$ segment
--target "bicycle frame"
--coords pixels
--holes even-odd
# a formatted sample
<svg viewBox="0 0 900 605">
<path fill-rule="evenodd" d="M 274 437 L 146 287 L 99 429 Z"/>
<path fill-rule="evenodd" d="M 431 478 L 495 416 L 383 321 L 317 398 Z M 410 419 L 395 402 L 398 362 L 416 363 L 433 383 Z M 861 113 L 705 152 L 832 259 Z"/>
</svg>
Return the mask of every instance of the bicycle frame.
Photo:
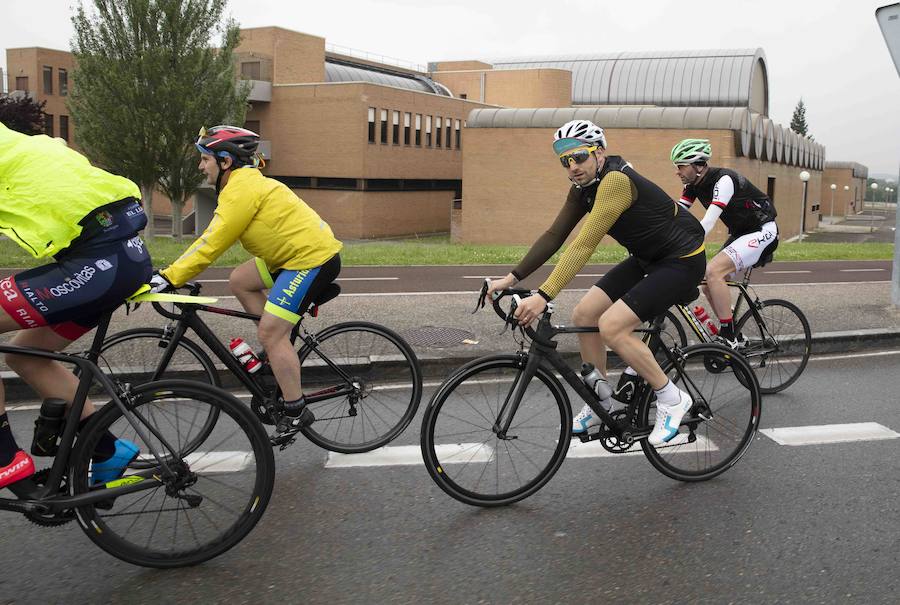
<svg viewBox="0 0 900 605">
<path fill-rule="evenodd" d="M 80 419 L 92 382 L 96 379 L 147 446 L 151 443 L 146 427 L 170 452 L 175 450 L 138 412 L 130 410 L 119 395 L 119 390 L 113 381 L 102 372 L 96 363 L 100 346 L 106 334 L 112 313 L 108 313 L 101 321 L 96 330 L 91 347 L 86 355 L 71 353 L 59 353 L 12 345 L 0 345 L 0 353 L 10 353 L 44 358 L 74 365 L 79 371 L 79 382 L 74 399 L 67 413 L 65 427 L 46 483 L 35 492 L 23 491 L 32 486 L 14 484 L 8 488 L 21 499 L 0 498 L 0 510 L 19 512 L 37 511 L 54 513 L 106 500 L 130 493 L 154 488 L 164 482 L 155 469 L 134 473 L 150 481 L 141 481 L 130 485 L 96 490 L 92 493 L 63 497 L 49 497 L 59 492 L 74 445 Z M 150 453 L 156 460 L 165 478 L 176 478 L 175 474 L 160 453 L 151 449 Z"/>
<path fill-rule="evenodd" d="M 751 295 L 749 288 L 749 282 L 752 268 L 745 271 L 742 281 L 732 281 L 726 280 L 726 285 L 732 288 L 736 288 L 738 292 L 737 298 L 732 312 L 735 319 L 741 316 L 741 303 L 745 300 L 747 305 L 760 325 L 766 325 L 759 314 L 757 305 L 758 297 Z M 706 328 L 694 315 L 689 308 L 688 304 L 677 304 L 676 307 L 683 318 L 701 342 L 713 342 L 713 337 Z"/>
<path fill-rule="evenodd" d="M 599 333 L 599 327 L 572 327 L 551 324 L 550 320 L 553 310 L 553 303 L 548 303 L 547 310 L 541 315 L 536 331 L 527 325 L 520 328 L 532 339 L 527 361 L 523 370 L 497 414 L 494 429 L 500 439 L 504 439 L 528 385 L 540 366 L 546 361 L 602 420 L 617 438 L 628 444 L 645 437 L 652 433 L 652 427 L 634 427 L 631 422 L 617 420 L 599 404 L 599 398 L 564 360 L 557 350 L 558 343 L 552 339 L 560 334 Z M 692 382 L 682 368 L 677 354 L 663 345 L 659 337 L 664 316 L 660 316 L 647 328 L 637 328 L 634 332 L 645 333 L 644 339 L 653 352 L 662 349 L 670 363 L 674 364 L 678 373 L 687 381 Z M 508 322 L 514 310 L 506 315 L 498 308 L 499 297 L 494 302 L 495 311 Z M 637 393 L 628 407 L 632 411 L 640 397 Z M 647 388 L 646 382 L 642 381 L 642 388 Z M 692 385 L 694 392 L 698 392 L 696 385 Z M 685 424 L 692 424 L 689 419 Z"/>
<path fill-rule="evenodd" d="M 240 363 L 197 313 L 201 311 L 255 321 L 260 321 L 260 316 L 246 312 L 203 304 L 187 303 L 175 303 L 181 312 L 177 313 L 164 309 L 160 303 L 154 302 L 153 306 L 159 314 L 175 322 L 175 328 L 150 380 L 159 380 L 172 358 L 179 342 L 190 328 L 210 350 L 238 379 L 252 395 L 264 399 L 270 395 L 267 389 L 256 379 L 256 375 L 248 373 Z M 305 394 L 306 401 L 311 404 L 338 396 L 352 394 L 352 378 L 339 366 L 335 364 L 325 355 L 319 352 L 320 358 L 345 381 L 343 386 L 334 386 L 324 390 Z M 318 351 L 316 338 L 307 334 L 300 334 L 301 324 L 298 322 L 291 331 L 291 342 L 295 342 L 299 336 L 306 346 Z M 191 295 L 197 295 L 192 288 Z"/>
</svg>

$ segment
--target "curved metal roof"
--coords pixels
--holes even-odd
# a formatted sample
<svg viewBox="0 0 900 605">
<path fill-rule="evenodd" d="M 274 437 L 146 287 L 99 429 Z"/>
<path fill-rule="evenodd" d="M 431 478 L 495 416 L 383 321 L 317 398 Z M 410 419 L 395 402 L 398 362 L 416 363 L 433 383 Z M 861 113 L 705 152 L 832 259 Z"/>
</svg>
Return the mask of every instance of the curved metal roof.
<svg viewBox="0 0 900 605">
<path fill-rule="evenodd" d="M 668 106 L 745 107 L 764 115 L 768 115 L 768 82 L 765 55 L 761 48 L 741 49 L 653 52 L 629 52 L 510 58 L 491 62 L 496 69 L 554 68 L 571 70 L 572 74 L 572 100 L 574 105 L 645 105 Z"/>
<path fill-rule="evenodd" d="M 326 61 L 325 68 L 326 82 L 332 83 L 337 82 L 364 82 L 407 89 L 422 92 L 437 94 L 444 96 L 451 96 L 448 89 L 423 76 L 407 77 L 387 73 L 362 67 Z"/>
</svg>

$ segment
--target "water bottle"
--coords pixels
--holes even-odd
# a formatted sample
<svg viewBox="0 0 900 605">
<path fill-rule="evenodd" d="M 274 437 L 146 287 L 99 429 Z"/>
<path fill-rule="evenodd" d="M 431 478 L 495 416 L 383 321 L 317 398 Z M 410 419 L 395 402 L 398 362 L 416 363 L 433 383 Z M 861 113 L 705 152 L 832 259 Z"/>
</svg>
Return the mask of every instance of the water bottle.
<svg viewBox="0 0 900 605">
<path fill-rule="evenodd" d="M 611 398 L 613 392 L 611 387 L 608 382 L 596 368 L 591 363 L 583 363 L 581 369 L 581 377 L 585 384 L 596 393 L 600 400 L 601 405 L 608 411 L 611 407 L 612 403 Z"/>
<path fill-rule="evenodd" d="M 54 456 L 58 450 L 58 439 L 62 433 L 65 422 L 67 402 L 63 399 L 53 398 L 47 398 L 42 403 L 38 417 L 35 421 L 35 427 L 33 441 L 31 447 L 31 454 L 38 456 Z"/>
<path fill-rule="evenodd" d="M 714 337 L 718 332 L 718 328 L 713 320 L 709 316 L 707 312 L 703 306 L 698 305 L 693 308 L 693 313 L 696 318 L 707 330 Z"/>
<path fill-rule="evenodd" d="M 262 367 L 262 363 L 247 343 L 240 338 L 233 338 L 230 342 L 229 346 L 232 354 L 240 361 L 245 369 L 249 373 L 255 373 Z"/>
</svg>

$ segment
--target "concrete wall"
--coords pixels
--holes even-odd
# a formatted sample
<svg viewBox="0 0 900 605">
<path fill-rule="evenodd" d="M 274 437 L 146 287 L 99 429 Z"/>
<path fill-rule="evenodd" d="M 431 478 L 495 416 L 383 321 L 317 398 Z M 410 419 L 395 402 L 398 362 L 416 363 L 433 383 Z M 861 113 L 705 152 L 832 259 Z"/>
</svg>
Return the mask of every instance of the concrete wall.
<svg viewBox="0 0 900 605">
<path fill-rule="evenodd" d="M 859 212 L 862 208 L 862 201 L 866 194 L 867 179 L 853 177 L 853 168 L 835 168 L 825 167 L 821 183 L 821 198 L 823 202 L 823 214 L 829 214 L 832 210 L 832 199 L 830 185 L 834 183 L 837 187 L 834 193 L 833 214 L 838 217 Z M 843 190 L 845 186 L 849 187 L 848 191 Z"/>
<path fill-rule="evenodd" d="M 332 228 L 337 238 L 342 240 L 386 237 L 445 232 L 450 231 L 450 209 L 454 195 L 452 191 L 412 191 L 406 192 L 332 191 L 320 189 L 294 189 L 295 193 L 315 210 Z"/>
<path fill-rule="evenodd" d="M 548 227 L 562 205 L 570 184 L 551 148 L 553 129 L 533 128 L 474 128 L 467 131 L 467 140 L 463 150 L 463 206 L 454 232 L 458 240 L 468 243 L 530 244 Z M 798 235 L 802 200 L 802 183 L 798 177 L 801 168 L 740 157 L 737 153 L 736 133 L 725 130 L 608 129 L 606 133 L 610 155 L 621 155 L 633 164 L 637 171 L 663 188 L 673 199 L 679 197 L 682 186 L 669 159 L 670 148 L 683 138 L 709 138 L 713 147 L 713 165 L 733 168 L 744 175 L 765 193 L 769 177 L 774 177 L 774 197 L 782 241 Z M 813 230 L 817 224 L 818 215 L 812 212 L 813 204 L 820 202 L 821 171 L 812 171 L 807 196 L 806 231 Z M 710 236 L 711 241 L 723 241 L 727 234 L 720 221 Z M 700 218 L 704 211 L 698 202 L 692 211 Z M 603 243 L 615 243 L 608 236 Z"/>
<path fill-rule="evenodd" d="M 438 71 L 432 73 L 432 78 L 448 87 L 456 97 L 465 96 L 470 100 L 506 107 L 571 107 L 572 74 L 569 70 L 544 68 L 540 69 L 506 70 Z"/>
</svg>

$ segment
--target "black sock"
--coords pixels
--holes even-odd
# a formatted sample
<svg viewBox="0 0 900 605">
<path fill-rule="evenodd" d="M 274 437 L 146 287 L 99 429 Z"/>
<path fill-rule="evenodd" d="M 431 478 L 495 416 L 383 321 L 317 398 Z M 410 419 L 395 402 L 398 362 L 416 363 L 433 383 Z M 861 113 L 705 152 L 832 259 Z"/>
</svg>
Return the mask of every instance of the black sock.
<svg viewBox="0 0 900 605">
<path fill-rule="evenodd" d="M 734 340 L 733 323 L 733 318 L 729 318 L 727 319 L 720 319 L 720 326 L 719 335 L 725 338 L 730 340 Z"/>
<path fill-rule="evenodd" d="M 93 462 L 102 462 L 108 460 L 114 455 L 116 447 L 115 444 L 117 438 L 107 430 L 100 438 L 95 448 L 92 458 Z M 78 431 L 82 430 L 91 417 L 89 416 L 84 418 L 79 422 Z"/>
<path fill-rule="evenodd" d="M 289 416 L 295 417 L 299 416 L 307 404 L 305 398 L 302 394 L 301 397 L 295 400 L 289 401 L 284 401 L 283 404 L 284 413 Z"/>
<path fill-rule="evenodd" d="M 11 463 L 16 454 L 20 448 L 17 444 L 13 435 L 11 429 L 8 419 L 8 415 L 5 413 L 0 416 L 0 467 L 6 466 Z"/>
</svg>

